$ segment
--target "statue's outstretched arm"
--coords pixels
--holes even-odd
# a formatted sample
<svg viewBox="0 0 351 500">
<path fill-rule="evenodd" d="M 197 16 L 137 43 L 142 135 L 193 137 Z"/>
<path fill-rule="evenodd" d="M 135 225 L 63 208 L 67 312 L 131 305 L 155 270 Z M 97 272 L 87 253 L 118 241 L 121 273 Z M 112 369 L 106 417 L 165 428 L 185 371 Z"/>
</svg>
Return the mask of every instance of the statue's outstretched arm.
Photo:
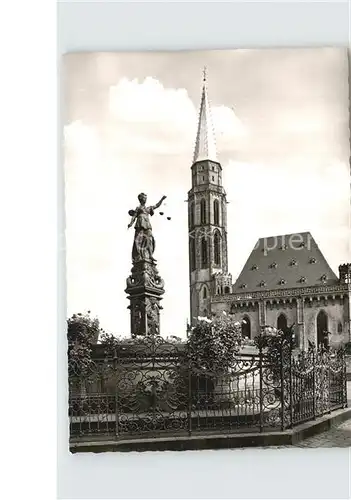
<svg viewBox="0 0 351 500">
<path fill-rule="evenodd" d="M 164 200 L 165 198 L 166 200 L 166 196 L 163 196 L 157 204 L 151 207 L 154 210 L 160 207 L 162 203 Z"/>
</svg>

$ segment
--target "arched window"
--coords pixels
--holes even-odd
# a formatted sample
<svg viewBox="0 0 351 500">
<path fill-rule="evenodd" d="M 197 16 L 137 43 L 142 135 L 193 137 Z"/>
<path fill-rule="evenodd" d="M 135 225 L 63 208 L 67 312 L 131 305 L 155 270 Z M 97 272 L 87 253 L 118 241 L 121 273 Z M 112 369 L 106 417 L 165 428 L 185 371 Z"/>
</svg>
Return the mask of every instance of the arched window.
<svg viewBox="0 0 351 500">
<path fill-rule="evenodd" d="M 343 329 L 342 324 L 341 322 L 338 322 L 337 332 L 340 334 L 341 334 Z"/>
<path fill-rule="evenodd" d="M 194 203 L 193 201 L 190 205 L 189 216 L 189 220 L 190 228 L 193 228 L 195 224 L 195 216 Z"/>
<path fill-rule="evenodd" d="M 204 268 L 208 267 L 208 245 L 207 240 L 204 236 L 201 240 L 201 262 L 202 268 Z"/>
<path fill-rule="evenodd" d="M 193 271 L 195 270 L 196 266 L 196 260 L 195 245 L 195 241 L 192 237 L 192 239 L 190 239 L 190 270 Z"/>
<path fill-rule="evenodd" d="M 201 224 L 206 224 L 206 203 L 205 199 L 202 199 L 200 203 L 200 214 Z"/>
<path fill-rule="evenodd" d="M 213 203 L 214 217 L 214 225 L 219 225 L 219 203 L 217 199 L 215 199 Z"/>
<path fill-rule="evenodd" d="M 284 333 L 287 329 L 287 319 L 285 315 L 284 314 L 280 314 L 277 321 L 277 329 L 283 331 Z"/>
<path fill-rule="evenodd" d="M 323 345 L 323 346 L 327 347 L 328 341 L 328 319 L 327 315 L 324 310 L 322 310 L 318 313 L 317 318 L 317 346 Z"/>
<path fill-rule="evenodd" d="M 225 294 L 229 294 L 230 292 L 230 287 L 228 286 L 226 286 L 224 292 Z"/>
<path fill-rule="evenodd" d="M 245 337 L 251 338 L 251 325 L 250 318 L 247 316 L 246 315 L 243 319 L 242 324 L 242 336 Z"/>
<path fill-rule="evenodd" d="M 214 264 L 218 266 L 222 265 L 221 264 L 220 245 L 220 235 L 218 231 L 216 231 L 214 235 Z"/>
<path fill-rule="evenodd" d="M 207 289 L 205 286 L 203 289 L 203 298 L 206 299 L 207 297 Z"/>
</svg>

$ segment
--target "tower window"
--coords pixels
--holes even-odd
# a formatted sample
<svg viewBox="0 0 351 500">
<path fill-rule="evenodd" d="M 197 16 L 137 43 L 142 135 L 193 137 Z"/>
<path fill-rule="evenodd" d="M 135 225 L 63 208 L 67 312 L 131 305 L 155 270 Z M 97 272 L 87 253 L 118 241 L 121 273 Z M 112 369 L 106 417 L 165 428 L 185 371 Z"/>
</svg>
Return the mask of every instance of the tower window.
<svg viewBox="0 0 351 500">
<path fill-rule="evenodd" d="M 228 286 L 226 286 L 224 290 L 225 295 L 226 294 L 229 294 L 230 292 L 230 287 Z"/>
<path fill-rule="evenodd" d="M 193 201 L 190 205 L 189 218 L 190 228 L 193 228 L 195 224 L 195 214 L 194 205 Z"/>
<path fill-rule="evenodd" d="M 194 238 L 191 238 L 190 241 L 190 270 L 193 271 L 195 270 L 196 266 L 196 259 L 195 246 L 195 242 Z"/>
<path fill-rule="evenodd" d="M 202 180 L 204 183 L 205 179 L 205 176 L 202 176 Z"/>
<path fill-rule="evenodd" d="M 201 260 L 202 268 L 204 268 L 208 267 L 208 245 L 207 240 L 204 236 L 201 240 Z"/>
<path fill-rule="evenodd" d="M 214 261 L 215 265 L 220 266 L 221 262 L 220 249 L 220 236 L 218 231 L 216 231 L 214 235 Z"/>
<path fill-rule="evenodd" d="M 208 288 L 204 287 L 203 292 L 203 298 L 206 299 L 207 297 L 207 289 Z"/>
<path fill-rule="evenodd" d="M 205 199 L 202 199 L 200 205 L 200 212 L 201 224 L 206 224 L 206 203 Z"/>
<path fill-rule="evenodd" d="M 214 217 L 214 223 L 215 225 L 219 225 L 219 203 L 217 199 L 215 199 L 213 203 Z"/>
<path fill-rule="evenodd" d="M 216 180 L 215 179 L 213 175 L 212 177 L 212 181 Z"/>
</svg>

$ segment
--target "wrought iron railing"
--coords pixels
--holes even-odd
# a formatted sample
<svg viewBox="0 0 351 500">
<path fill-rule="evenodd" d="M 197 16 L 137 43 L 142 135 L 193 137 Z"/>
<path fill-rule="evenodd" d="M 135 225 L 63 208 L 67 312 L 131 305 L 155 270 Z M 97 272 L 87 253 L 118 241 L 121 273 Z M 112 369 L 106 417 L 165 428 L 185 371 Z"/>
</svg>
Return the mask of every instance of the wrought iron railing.
<svg viewBox="0 0 351 500">
<path fill-rule="evenodd" d="M 225 367 L 221 367 L 203 364 L 197 365 L 183 346 L 168 342 L 159 337 L 149 337 L 132 346 L 116 348 L 113 354 L 105 359 L 96 360 L 79 372 L 76 367 L 71 367 L 69 381 L 69 405 L 70 435 L 72 442 L 96 439 L 134 440 L 167 436 L 185 436 L 218 433 L 261 432 L 287 429 L 347 406 L 345 355 L 343 351 L 311 350 L 296 354 L 291 345 L 282 343 L 277 355 L 273 356 L 262 346 L 254 354 L 239 354 Z"/>
</svg>

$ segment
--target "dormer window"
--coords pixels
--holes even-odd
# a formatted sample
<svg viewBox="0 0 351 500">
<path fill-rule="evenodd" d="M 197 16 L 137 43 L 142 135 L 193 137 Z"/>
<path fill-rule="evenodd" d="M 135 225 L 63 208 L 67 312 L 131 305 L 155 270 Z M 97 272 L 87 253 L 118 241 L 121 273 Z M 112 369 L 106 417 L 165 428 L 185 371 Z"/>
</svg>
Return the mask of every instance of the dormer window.
<svg viewBox="0 0 351 500">
<path fill-rule="evenodd" d="M 310 264 L 315 264 L 317 262 L 316 259 L 317 258 L 312 257 L 309 261 Z"/>
<path fill-rule="evenodd" d="M 266 285 L 265 281 L 261 281 L 259 284 L 260 288 L 261 287 L 267 286 Z"/>
<path fill-rule="evenodd" d="M 281 280 L 280 278 L 279 284 L 282 285 L 286 284 L 286 280 L 282 278 Z"/>
<path fill-rule="evenodd" d="M 241 288 L 244 288 L 242 289 L 247 288 L 247 284 L 246 283 L 242 283 L 244 284 L 241 284 Z"/>
<path fill-rule="evenodd" d="M 258 265 L 256 264 L 254 264 L 251 268 L 251 270 L 257 270 L 258 269 Z"/>
<path fill-rule="evenodd" d="M 290 263 L 291 266 L 296 266 L 297 265 L 297 261 L 294 259 L 292 259 Z"/>
<path fill-rule="evenodd" d="M 324 282 L 328 279 L 327 278 L 326 274 L 323 274 L 321 277 L 321 281 Z"/>
<path fill-rule="evenodd" d="M 305 283 L 306 281 L 306 277 L 302 276 L 304 277 L 301 277 L 299 281 L 302 283 Z"/>
<path fill-rule="evenodd" d="M 303 242 L 301 242 L 299 246 L 301 247 L 299 248 L 304 248 L 305 247 L 305 243 Z"/>
<path fill-rule="evenodd" d="M 277 264 L 278 263 L 274 262 L 270 265 L 270 268 L 277 268 Z"/>
<path fill-rule="evenodd" d="M 286 250 L 287 246 L 286 244 L 282 244 L 280 248 L 282 250 Z"/>
</svg>

